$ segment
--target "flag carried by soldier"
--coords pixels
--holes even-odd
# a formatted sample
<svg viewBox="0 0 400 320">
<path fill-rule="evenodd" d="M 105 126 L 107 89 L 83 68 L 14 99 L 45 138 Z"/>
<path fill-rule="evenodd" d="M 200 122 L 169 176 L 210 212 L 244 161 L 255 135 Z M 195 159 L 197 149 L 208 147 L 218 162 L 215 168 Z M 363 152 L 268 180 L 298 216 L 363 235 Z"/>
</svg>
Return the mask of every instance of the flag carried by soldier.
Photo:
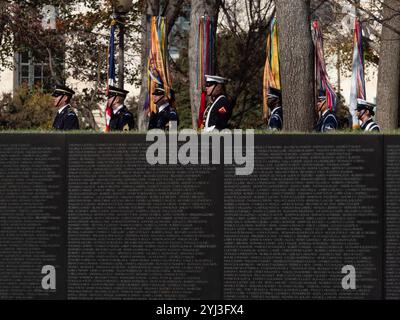
<svg viewBox="0 0 400 320">
<path fill-rule="evenodd" d="M 274 17 L 270 23 L 269 32 L 267 39 L 267 57 L 265 65 L 264 74 L 264 81 L 263 90 L 264 104 L 263 113 L 264 119 L 268 119 L 269 112 L 268 99 L 271 87 L 278 90 L 281 90 L 280 66 L 279 57 L 279 45 L 278 28 L 277 19 Z"/>
<path fill-rule="evenodd" d="M 171 98 L 170 91 L 172 86 L 168 63 L 167 48 L 167 41 L 165 17 L 152 17 L 151 22 L 151 43 L 148 61 L 148 94 L 145 106 L 145 109 L 149 111 L 149 114 L 156 113 L 156 106 L 153 100 L 152 94 L 156 88 L 163 87 L 167 98 Z"/>
<path fill-rule="evenodd" d="M 352 76 L 351 86 L 350 105 L 350 111 L 352 115 L 353 123 L 353 129 L 358 129 L 359 127 L 358 119 L 357 114 L 357 107 L 359 99 L 366 100 L 365 72 L 365 61 L 363 45 L 362 39 L 363 37 L 362 27 L 359 19 L 357 17 L 355 20 L 354 45 L 353 59 Z"/>
<path fill-rule="evenodd" d="M 337 96 L 328 78 L 325 60 L 324 56 L 323 41 L 323 37 L 318 20 L 313 21 L 313 26 L 312 33 L 314 46 L 315 58 L 315 68 L 316 94 L 317 101 L 320 96 L 322 96 L 318 93 L 324 92 L 326 96 L 326 102 L 329 110 L 336 112 Z"/>
</svg>

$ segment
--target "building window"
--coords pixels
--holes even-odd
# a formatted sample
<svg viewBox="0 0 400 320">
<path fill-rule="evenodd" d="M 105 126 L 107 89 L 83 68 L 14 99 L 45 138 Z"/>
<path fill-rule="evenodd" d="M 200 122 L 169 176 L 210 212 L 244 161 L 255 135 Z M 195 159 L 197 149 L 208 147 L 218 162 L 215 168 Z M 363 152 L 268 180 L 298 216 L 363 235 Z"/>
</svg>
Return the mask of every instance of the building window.
<svg viewBox="0 0 400 320">
<path fill-rule="evenodd" d="M 50 70 L 48 62 L 39 61 L 33 57 L 31 51 L 24 51 L 26 52 L 17 53 L 17 86 L 27 85 L 31 88 L 37 88 L 45 91 L 49 90 L 53 87 L 54 83 L 52 79 Z"/>
</svg>

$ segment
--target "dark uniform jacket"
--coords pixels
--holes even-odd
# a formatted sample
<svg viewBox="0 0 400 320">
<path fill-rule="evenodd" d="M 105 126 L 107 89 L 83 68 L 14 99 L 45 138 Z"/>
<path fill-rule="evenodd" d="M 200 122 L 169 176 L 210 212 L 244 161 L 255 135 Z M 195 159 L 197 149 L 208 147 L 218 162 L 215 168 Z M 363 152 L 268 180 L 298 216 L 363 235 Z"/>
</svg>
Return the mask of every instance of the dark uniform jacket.
<svg viewBox="0 0 400 320">
<path fill-rule="evenodd" d="M 179 123 L 179 119 L 178 114 L 175 108 L 174 108 L 168 104 L 161 106 L 158 112 L 159 113 L 152 113 L 150 117 L 149 128 L 149 130 L 155 129 L 168 130 L 169 128 L 169 123 L 173 121 L 178 123 Z"/>
<path fill-rule="evenodd" d="M 324 112 L 322 116 L 317 123 L 314 129 L 317 132 L 323 133 L 338 129 L 338 121 L 335 115 L 332 111 L 328 110 L 329 111 Z"/>
<path fill-rule="evenodd" d="M 79 130 L 79 121 L 77 116 L 73 110 L 72 109 L 70 105 L 67 105 L 61 112 L 62 113 L 58 112 L 54 120 L 53 124 L 53 128 L 57 130 Z"/>
<path fill-rule="evenodd" d="M 276 107 L 271 113 L 271 115 L 268 122 L 268 129 L 271 130 L 282 130 L 283 126 L 283 111 L 282 107 Z"/>
<path fill-rule="evenodd" d="M 110 122 L 110 131 L 129 131 L 133 129 L 134 127 L 134 122 L 133 113 L 129 112 L 125 105 L 123 107 L 114 114 L 114 111 L 112 114 Z"/>
<path fill-rule="evenodd" d="M 371 132 L 380 132 L 380 128 L 376 122 L 374 122 L 372 118 L 361 125 L 361 129 L 364 131 Z"/>
<path fill-rule="evenodd" d="M 214 130 L 223 130 L 228 128 L 228 123 L 230 118 L 232 114 L 232 107 L 230 101 L 223 95 L 219 95 L 214 101 L 211 105 L 209 105 L 204 114 L 204 132 L 210 132 Z"/>
</svg>

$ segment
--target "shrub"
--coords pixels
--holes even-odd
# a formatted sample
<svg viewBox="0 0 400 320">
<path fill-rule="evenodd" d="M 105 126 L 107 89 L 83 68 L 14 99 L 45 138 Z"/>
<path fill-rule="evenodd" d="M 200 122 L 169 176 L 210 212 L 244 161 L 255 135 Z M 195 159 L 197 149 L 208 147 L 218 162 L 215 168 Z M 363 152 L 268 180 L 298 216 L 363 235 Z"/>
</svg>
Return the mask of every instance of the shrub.
<svg viewBox="0 0 400 320">
<path fill-rule="evenodd" d="M 55 110 L 53 106 L 53 102 L 51 96 L 42 92 L 41 90 L 35 89 L 31 89 L 26 86 L 22 86 L 13 93 L 15 94 L 4 94 L 0 102 L 0 129 L 7 129 L 19 130 L 24 129 L 40 129 L 44 130 L 51 129 Z"/>
</svg>

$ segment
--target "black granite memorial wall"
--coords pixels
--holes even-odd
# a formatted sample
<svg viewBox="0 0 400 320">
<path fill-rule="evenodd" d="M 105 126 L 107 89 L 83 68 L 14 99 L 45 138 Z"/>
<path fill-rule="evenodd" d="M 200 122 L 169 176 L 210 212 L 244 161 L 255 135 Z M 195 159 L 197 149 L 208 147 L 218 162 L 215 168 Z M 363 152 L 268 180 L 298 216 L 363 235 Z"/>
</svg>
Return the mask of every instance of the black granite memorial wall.
<svg viewBox="0 0 400 320">
<path fill-rule="evenodd" d="M 234 165 L 150 165 L 145 158 L 150 144 L 143 135 L 88 135 L 0 134 L 0 299 L 322 299 L 400 299 L 400 136 L 314 135 L 259 135 L 255 137 L 254 172 L 247 176 L 238 176 Z M 353 270 L 355 275 L 355 288 L 345 286 Z"/>
</svg>

